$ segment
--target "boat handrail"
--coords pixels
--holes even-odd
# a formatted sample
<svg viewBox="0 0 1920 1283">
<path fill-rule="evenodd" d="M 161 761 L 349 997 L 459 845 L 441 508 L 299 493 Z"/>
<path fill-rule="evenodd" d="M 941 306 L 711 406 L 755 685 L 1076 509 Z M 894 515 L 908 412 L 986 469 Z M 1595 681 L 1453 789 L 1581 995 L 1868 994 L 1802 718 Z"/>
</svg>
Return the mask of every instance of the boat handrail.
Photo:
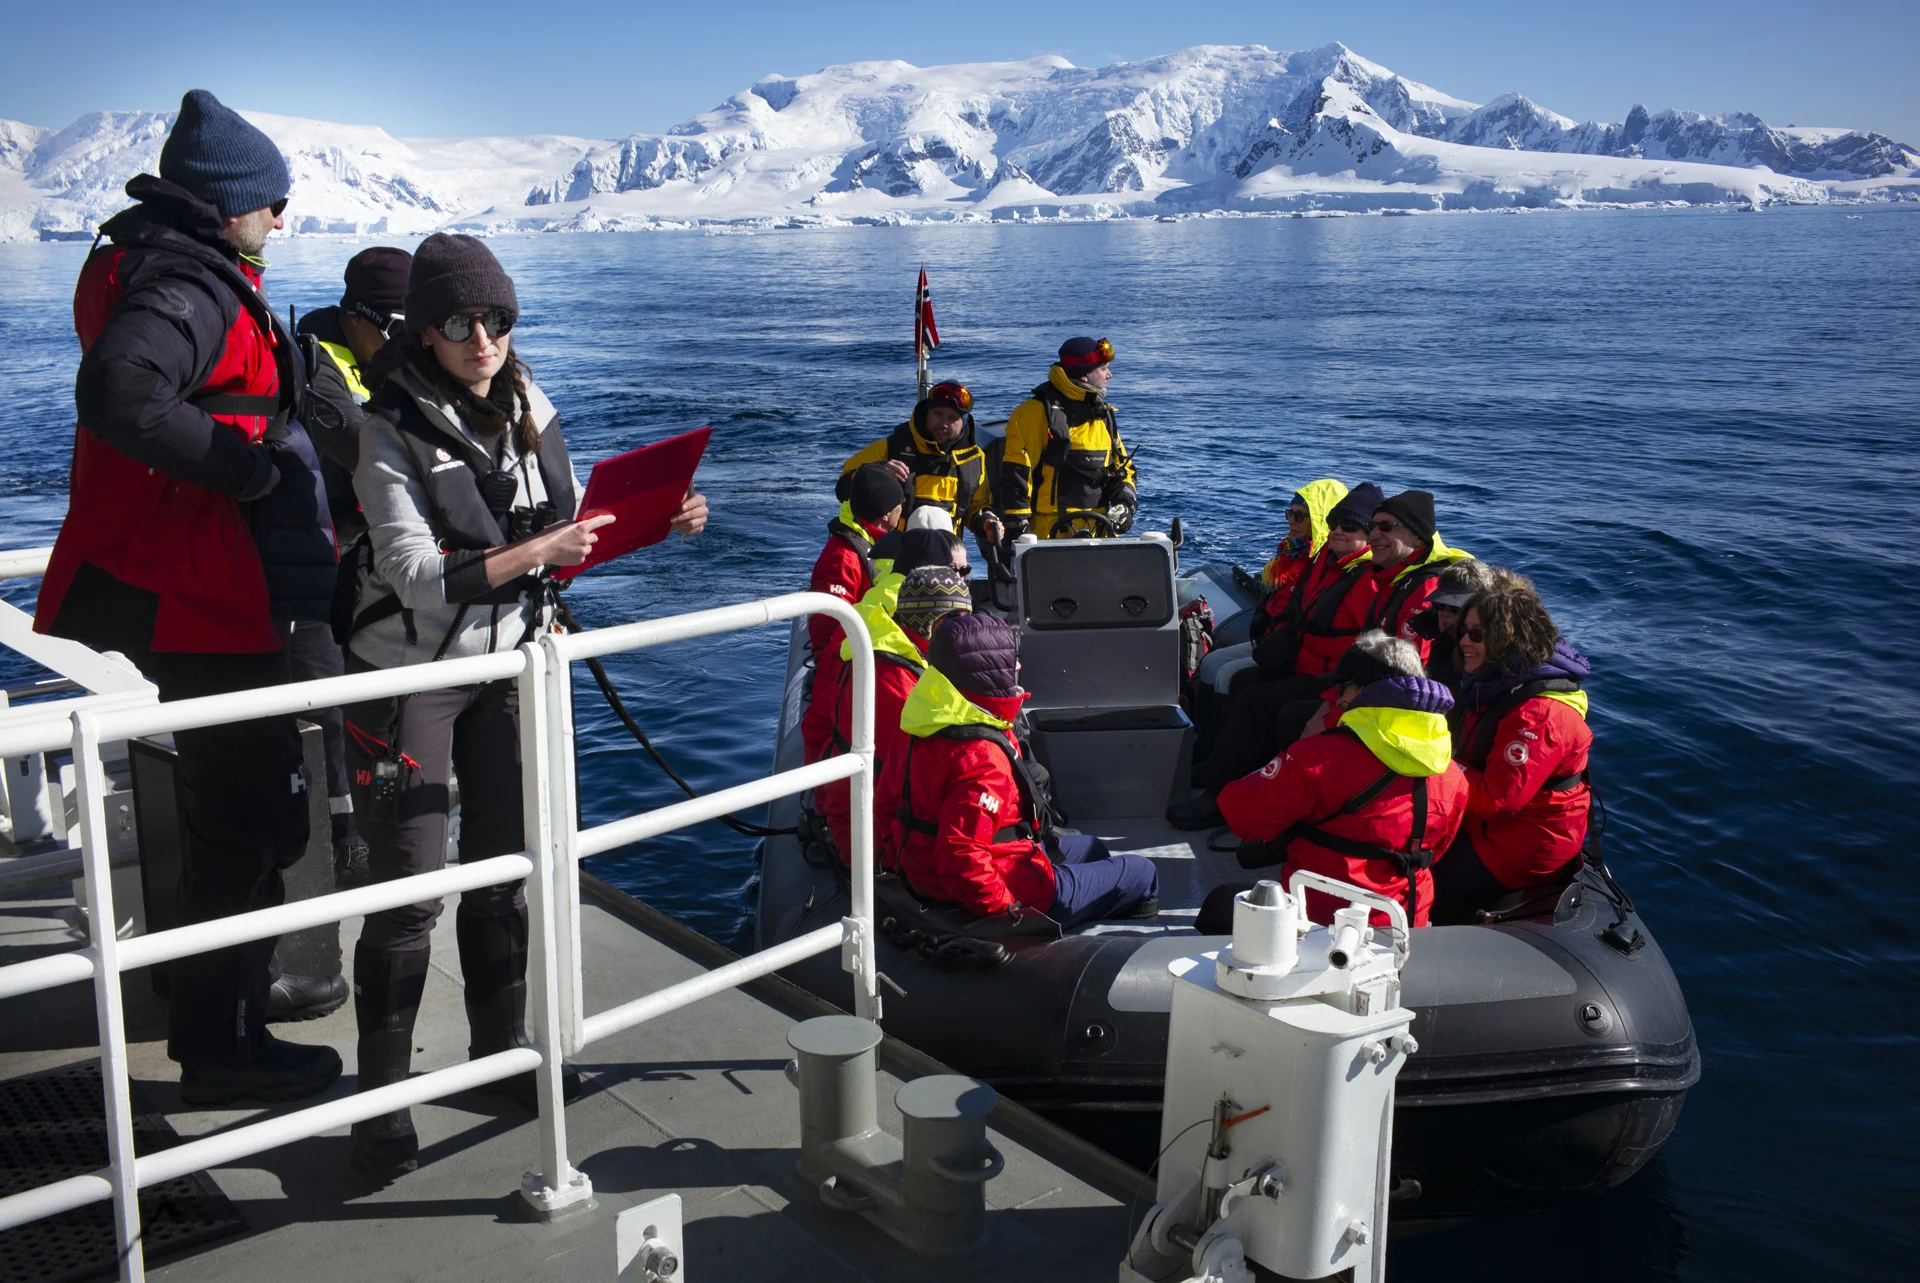
<svg viewBox="0 0 1920 1283">
<path fill-rule="evenodd" d="M 543 1217 L 591 1197 L 591 1182 L 569 1162 L 560 1072 L 566 1057 L 597 1040 L 838 947 L 852 979 L 855 1015 L 879 1019 L 873 904 L 874 661 L 866 625 L 849 604 L 827 594 L 806 592 L 525 643 L 518 650 L 166 703 L 75 706 L 63 724 L 0 715 L 0 757 L 71 749 L 77 783 L 80 858 L 89 942 L 86 947 L 0 967 L 0 999 L 88 979 L 94 984 L 110 1159 L 106 1168 L 0 1198 L 0 1231 L 95 1202 L 112 1201 L 121 1280 L 144 1280 L 139 1189 L 532 1070 L 538 1082 L 538 1155 L 520 1194 Z M 518 685 L 525 851 L 122 940 L 116 934 L 102 746 L 125 739 L 508 678 Z M 529 913 L 528 1033 L 531 1044 L 192 1140 L 160 1152 L 136 1155 L 121 975 L 131 969 L 524 877 Z M 571 662 L 814 615 L 830 615 L 853 641 L 851 747 L 842 755 L 581 831 L 575 824 Z M 838 780 L 850 781 L 852 904 L 841 921 L 589 1017 L 582 1008 L 579 862 L 589 855 Z M 42 573 L 46 562 L 32 550 L 0 554 L 0 577 Z"/>
</svg>

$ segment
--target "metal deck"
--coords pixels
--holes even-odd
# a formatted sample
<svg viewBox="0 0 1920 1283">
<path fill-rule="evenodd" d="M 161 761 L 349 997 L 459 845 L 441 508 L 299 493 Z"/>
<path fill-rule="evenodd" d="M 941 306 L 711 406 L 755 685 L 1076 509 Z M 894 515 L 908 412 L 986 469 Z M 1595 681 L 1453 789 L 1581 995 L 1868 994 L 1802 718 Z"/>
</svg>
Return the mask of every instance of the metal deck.
<svg viewBox="0 0 1920 1283">
<path fill-rule="evenodd" d="M 617 1212 L 669 1191 L 684 1196 L 687 1240 L 681 1277 L 693 1280 L 1110 1279 L 1126 1245 L 1129 1198 L 1137 1187 L 1124 1170 L 1013 1106 L 989 1128 L 1008 1165 L 987 1188 L 991 1239 L 981 1255 L 947 1262 L 914 1257 L 863 1221 L 826 1210 L 792 1172 L 799 1138 L 795 1094 L 784 1077 L 787 1029 L 811 1010 L 732 990 L 597 1044 L 578 1062 L 587 1090 L 567 1112 L 574 1162 L 593 1179 L 595 1204 L 547 1225 L 524 1219 L 520 1175 L 536 1164 L 535 1121 L 497 1098 L 470 1093 L 414 1109 L 424 1165 L 385 1189 L 370 1189 L 349 1169 L 344 1131 L 306 1140 L 210 1173 L 247 1220 L 250 1232 L 154 1267 L 155 1279 L 248 1280 L 291 1277 L 478 1281 L 613 1278 Z M 587 988 L 595 1010 L 689 977 L 712 965 L 697 943 L 619 895 L 600 891 L 583 906 Z M 0 1003 L 0 1079 L 97 1056 L 91 989 L 77 984 Z M 140 1102 L 188 1138 L 258 1117 L 257 1111 L 199 1112 L 182 1108 L 177 1089 L 178 1070 L 164 1055 L 165 1010 L 141 970 L 124 978 L 134 1082 Z M 464 1060 L 466 1033 L 450 911 L 442 916 L 416 1039 L 415 1072 Z M 0 899 L 0 964 L 74 947 L 71 898 L 49 898 L 59 887 Z M 354 1090 L 352 1003 L 325 1020 L 275 1028 L 280 1037 L 335 1045 L 348 1067 L 334 1094 Z M 891 1095 L 903 1079 L 931 1070 L 906 1051 L 882 1049 L 882 1122 L 898 1133 Z M 348 956 L 360 922 L 350 918 L 341 929 Z"/>
</svg>

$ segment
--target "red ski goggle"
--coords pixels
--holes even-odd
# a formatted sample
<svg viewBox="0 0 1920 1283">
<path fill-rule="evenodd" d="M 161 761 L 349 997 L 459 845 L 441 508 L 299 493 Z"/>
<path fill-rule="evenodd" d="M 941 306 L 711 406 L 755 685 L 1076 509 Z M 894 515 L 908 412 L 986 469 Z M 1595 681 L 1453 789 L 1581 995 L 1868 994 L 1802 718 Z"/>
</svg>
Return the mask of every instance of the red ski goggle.
<svg viewBox="0 0 1920 1283">
<path fill-rule="evenodd" d="M 931 387 L 927 395 L 927 401 L 943 401 L 957 409 L 962 414 L 970 413 L 973 405 L 973 397 L 969 390 L 962 384 L 956 381 L 944 381 Z"/>
</svg>

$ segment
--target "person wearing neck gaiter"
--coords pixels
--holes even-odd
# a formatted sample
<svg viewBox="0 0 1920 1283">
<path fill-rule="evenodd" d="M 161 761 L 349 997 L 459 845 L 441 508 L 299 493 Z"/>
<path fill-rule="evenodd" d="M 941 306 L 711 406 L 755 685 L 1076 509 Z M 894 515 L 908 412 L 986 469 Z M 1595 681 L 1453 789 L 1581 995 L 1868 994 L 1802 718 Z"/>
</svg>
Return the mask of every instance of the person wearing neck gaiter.
<svg viewBox="0 0 1920 1283">
<path fill-rule="evenodd" d="M 381 351 L 384 380 L 370 403 L 354 479 L 372 550 L 346 642 L 349 673 L 510 651 L 552 624 L 544 569 L 585 562 L 610 514 L 575 521 L 578 486 L 557 416 L 511 342 L 521 308 L 513 282 L 481 240 L 437 233 L 420 244 L 410 267 L 404 308 L 406 333 Z M 517 701 L 514 681 L 502 680 L 349 704 L 344 711 L 355 810 L 375 883 L 435 870 L 447 859 L 452 784 L 458 777 L 463 863 L 521 851 L 524 843 Z M 364 1091 L 406 1079 L 433 929 L 442 905 L 436 900 L 368 914 L 353 958 L 360 1089 Z M 529 919 L 519 882 L 466 891 L 459 900 L 455 930 L 473 1060 L 524 1044 Z M 418 1140 L 405 1110 L 353 1124 L 351 1160 L 367 1174 L 388 1178 L 418 1166 Z M 705 499 L 689 494 L 671 525 L 684 536 L 705 527 Z M 526 1107 L 534 1107 L 532 1072 L 491 1085 Z"/>
</svg>

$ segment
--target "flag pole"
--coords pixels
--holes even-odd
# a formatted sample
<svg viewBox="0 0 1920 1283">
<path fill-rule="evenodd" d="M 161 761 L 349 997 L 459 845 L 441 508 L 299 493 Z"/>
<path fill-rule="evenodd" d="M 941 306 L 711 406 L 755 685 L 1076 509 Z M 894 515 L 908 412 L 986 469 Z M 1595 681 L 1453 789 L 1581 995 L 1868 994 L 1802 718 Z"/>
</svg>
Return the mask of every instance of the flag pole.
<svg viewBox="0 0 1920 1283">
<path fill-rule="evenodd" d="M 916 403 L 926 399 L 931 384 L 928 366 L 928 339 L 926 322 L 930 313 L 930 304 L 925 265 L 923 261 L 916 290 L 915 309 L 915 342 L 917 377 L 917 388 Z"/>
</svg>

